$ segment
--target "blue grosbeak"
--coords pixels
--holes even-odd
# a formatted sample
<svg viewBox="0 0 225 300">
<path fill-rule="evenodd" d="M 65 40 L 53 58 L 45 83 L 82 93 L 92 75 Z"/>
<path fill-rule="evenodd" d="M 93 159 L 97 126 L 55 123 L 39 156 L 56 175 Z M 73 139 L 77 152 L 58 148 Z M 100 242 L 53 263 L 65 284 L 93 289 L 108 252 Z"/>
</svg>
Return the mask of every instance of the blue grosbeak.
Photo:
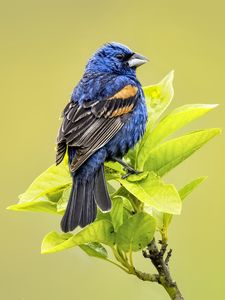
<svg viewBox="0 0 225 300">
<path fill-rule="evenodd" d="M 113 42 L 106 44 L 102 47 L 91 57 L 86 66 L 83 77 L 75 88 L 72 94 L 71 100 L 65 108 L 63 112 L 63 121 L 57 137 L 57 144 L 56 165 L 62 161 L 68 148 L 69 166 L 73 182 L 72 188 L 66 210 L 61 222 L 61 227 L 64 232 L 71 231 L 78 226 L 83 227 L 91 223 L 96 219 L 97 206 L 104 212 L 111 210 L 111 201 L 107 189 L 104 174 L 104 161 L 111 160 L 117 161 L 126 166 L 131 173 L 136 171 L 126 165 L 122 158 L 126 152 L 136 144 L 144 132 L 147 119 L 147 111 L 143 91 L 140 83 L 136 77 L 136 68 L 141 65 L 147 62 L 146 58 L 134 52 L 127 47 L 121 44 Z"/>
</svg>

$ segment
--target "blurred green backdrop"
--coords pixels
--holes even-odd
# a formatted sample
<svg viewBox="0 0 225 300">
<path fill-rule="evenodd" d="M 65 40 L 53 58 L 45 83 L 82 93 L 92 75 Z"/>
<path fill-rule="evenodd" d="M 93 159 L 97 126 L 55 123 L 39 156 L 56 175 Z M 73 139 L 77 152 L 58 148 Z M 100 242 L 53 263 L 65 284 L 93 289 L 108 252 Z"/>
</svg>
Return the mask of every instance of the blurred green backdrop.
<svg viewBox="0 0 225 300">
<path fill-rule="evenodd" d="M 163 289 L 155 284 L 144 283 L 99 260 L 89 258 L 78 249 L 47 256 L 40 256 L 40 246 L 43 236 L 50 231 L 59 229 L 59 217 L 45 214 L 6 212 L 5 207 L 17 201 L 17 195 L 24 191 L 36 176 L 54 162 L 54 145 L 59 123 L 59 115 L 70 96 L 71 91 L 82 75 L 84 65 L 93 51 L 106 41 L 119 41 L 150 58 L 150 63 L 138 70 L 138 75 L 143 85 L 154 83 L 162 79 L 171 69 L 175 69 L 175 97 L 172 107 L 188 103 L 221 103 L 220 107 L 193 125 L 191 129 L 209 127 L 224 127 L 224 81 L 225 69 L 224 12 L 225 6 L 224 1 L 149 1 L 140 0 L 136 2 L 116 0 L 112 1 L 40 0 L 13 1 L 1 1 L 0 19 L 1 45 L 1 163 L 1 227 L 1 245 L 0 298 L 7 300 L 19 300 L 100 299 L 169 299 Z M 174 250 L 171 266 L 173 275 L 187 299 L 225 299 L 224 282 L 225 278 L 224 239 L 225 212 L 224 195 L 224 138 L 219 136 L 170 174 L 167 181 L 176 183 L 178 187 L 195 177 L 209 174 L 208 180 L 185 202 L 182 217 L 176 217 L 170 231 L 170 245 Z M 148 262 L 140 256 L 135 259 L 139 268 L 148 270 Z"/>
</svg>

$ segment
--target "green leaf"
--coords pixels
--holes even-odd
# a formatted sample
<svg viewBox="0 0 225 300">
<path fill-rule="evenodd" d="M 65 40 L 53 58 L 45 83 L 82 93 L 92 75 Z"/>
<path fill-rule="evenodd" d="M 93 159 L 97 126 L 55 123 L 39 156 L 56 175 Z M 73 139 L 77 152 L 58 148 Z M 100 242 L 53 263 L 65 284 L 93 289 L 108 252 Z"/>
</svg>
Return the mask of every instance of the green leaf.
<svg viewBox="0 0 225 300">
<path fill-rule="evenodd" d="M 40 212 L 44 212 L 56 214 L 58 213 L 57 211 L 57 207 L 56 203 L 50 201 L 43 197 L 38 200 L 35 200 L 31 202 L 26 202 L 9 206 L 10 207 L 7 207 L 8 210 L 17 211 L 25 211 Z"/>
<path fill-rule="evenodd" d="M 204 182 L 207 177 L 200 177 L 185 185 L 179 192 L 182 202 L 196 187 L 197 187 L 202 183 Z M 164 226 L 165 227 L 167 228 L 171 222 L 173 216 L 170 214 L 164 214 L 163 220 Z"/>
<path fill-rule="evenodd" d="M 148 112 L 148 120 L 145 133 L 142 139 L 139 144 L 135 148 L 135 153 L 136 163 L 135 167 L 141 170 L 144 162 L 145 154 L 149 152 L 149 148 L 144 145 L 149 143 L 149 136 L 156 122 L 169 105 L 171 102 L 174 94 L 173 85 L 173 81 L 174 73 L 172 70 L 162 81 L 155 85 L 148 86 L 143 88 L 144 93 L 146 101 L 146 104 Z"/>
<path fill-rule="evenodd" d="M 97 242 L 112 246 L 115 241 L 115 236 L 114 229 L 112 223 L 107 220 L 99 220 L 87 226 L 82 230 L 75 235 L 67 234 L 59 234 L 56 232 L 51 232 L 43 239 L 41 251 L 44 254 L 57 252 L 65 250 L 73 247 L 92 242 Z"/>
<path fill-rule="evenodd" d="M 200 177 L 192 181 L 186 185 L 180 190 L 179 189 L 179 194 L 182 201 L 196 188 L 202 183 L 204 182 L 207 177 L 203 176 L 205 177 Z M 153 216 L 156 218 L 157 222 L 157 227 L 162 230 L 163 229 L 167 229 L 172 220 L 173 215 L 165 213 L 161 213 L 156 211 L 153 211 Z"/>
<path fill-rule="evenodd" d="M 133 214 L 134 212 L 133 206 L 132 205 L 130 201 L 131 200 L 127 200 L 129 199 L 123 197 L 124 201 L 123 199 L 124 211 L 125 211 L 129 213 L 129 215 Z"/>
<path fill-rule="evenodd" d="M 7 207 L 8 210 L 17 211 L 25 211 L 40 212 L 44 212 L 56 214 L 60 214 L 62 213 L 57 210 L 57 203 L 54 199 L 60 199 L 62 196 L 64 190 L 64 186 L 63 188 L 42 196 L 38 197 L 38 198 L 31 201 L 19 203 L 11 206 Z"/>
<path fill-rule="evenodd" d="M 110 213 L 108 212 L 103 212 L 99 209 L 98 208 L 97 213 L 96 221 L 101 220 L 107 220 L 111 222 L 112 222 Z"/>
<path fill-rule="evenodd" d="M 137 155 L 138 144 L 136 144 L 134 148 L 130 149 L 126 155 L 124 157 L 125 159 L 128 163 L 129 164 L 133 166 L 135 166 L 136 155 Z"/>
<path fill-rule="evenodd" d="M 207 179 L 207 176 L 204 176 L 200 177 L 192 181 L 186 185 L 181 189 L 179 191 L 179 195 L 180 193 L 181 200 L 183 200 L 196 188 L 201 184 Z"/>
<path fill-rule="evenodd" d="M 57 213 L 57 207 L 56 203 L 60 199 L 65 188 L 71 185 L 71 178 L 69 173 L 66 158 L 60 165 L 56 166 L 54 165 L 49 168 L 38 177 L 34 181 L 29 187 L 26 192 L 19 196 L 19 203 L 15 205 L 12 205 L 8 207 L 9 210 L 30 211 Z"/>
<path fill-rule="evenodd" d="M 110 182 L 108 179 L 107 184 L 107 188 L 110 195 L 113 194 L 118 190 L 119 186 L 117 188 L 117 182 L 113 181 Z"/>
<path fill-rule="evenodd" d="M 121 175 L 125 174 L 125 173 L 122 166 L 117 162 L 116 162 L 109 161 L 104 163 L 105 171 L 106 180 L 108 181 L 116 178 L 121 177 Z"/>
<path fill-rule="evenodd" d="M 142 212 L 141 212 L 127 219 L 124 223 L 124 224 L 119 227 L 116 237 L 116 242 L 119 248 L 124 251 L 126 252 L 131 251 L 138 251 L 146 247 L 153 238 L 155 231 L 156 227 L 156 223 L 154 218 L 146 213 Z"/>
<path fill-rule="evenodd" d="M 111 210 L 110 212 L 112 223 L 114 227 L 115 231 L 117 231 L 117 230 L 123 222 L 123 197 L 121 196 L 115 196 L 112 200 L 113 205 Z"/>
<path fill-rule="evenodd" d="M 144 211 L 148 213 L 154 217 L 156 221 L 157 226 L 156 226 L 159 231 L 163 230 L 164 226 L 163 219 L 165 214 L 166 215 L 172 215 L 170 214 L 164 213 L 156 210 L 156 209 L 146 206 L 145 205 Z"/>
<path fill-rule="evenodd" d="M 118 173 L 124 174 L 122 173 L 124 173 L 122 165 L 117 162 L 109 161 L 108 161 L 104 163 L 105 168 L 110 169 Z"/>
<path fill-rule="evenodd" d="M 218 128 L 214 128 L 210 129 L 202 130 L 190 133 L 186 135 L 168 141 L 155 148 L 154 150 L 150 151 L 144 165 L 144 170 L 153 171 L 159 175 L 162 176 L 168 172 L 180 163 L 191 155 L 200 148 L 207 142 L 215 136 L 219 134 L 222 131 Z"/>
<path fill-rule="evenodd" d="M 87 254 L 92 257 L 95 257 L 103 259 L 107 259 L 108 255 L 107 250 L 99 243 L 93 242 L 95 243 L 91 243 L 80 245 L 79 247 Z"/>
<path fill-rule="evenodd" d="M 174 71 L 172 71 L 163 79 L 158 84 L 144 87 L 143 88 L 144 93 L 149 116 L 148 127 L 151 127 L 166 109 L 169 105 L 170 104 L 174 94 L 173 85 Z"/>
<path fill-rule="evenodd" d="M 69 239 L 73 237 L 73 234 L 71 233 L 64 233 L 60 234 L 56 232 L 52 231 L 44 237 L 41 248 L 41 252 L 44 253 L 50 253 L 50 249 L 51 250 L 55 248 L 60 247 L 63 243 L 68 241 Z M 54 252 L 53 250 L 52 252 Z"/>
<path fill-rule="evenodd" d="M 66 159 L 58 166 L 54 165 L 49 168 L 34 180 L 34 181 L 29 187 L 24 194 L 23 194 L 19 196 L 20 200 L 20 203 L 24 202 L 28 202 L 33 200 L 40 196 L 42 196 L 50 193 L 60 189 L 65 186 L 70 185 L 72 181 L 71 178 L 68 167 L 67 161 Z"/>
<path fill-rule="evenodd" d="M 143 87 L 143 91 L 145 96 L 148 113 L 148 120 L 145 133 L 141 141 L 137 144 L 136 144 L 135 148 L 129 151 L 126 157 L 130 160 L 131 164 L 136 168 L 141 169 L 138 164 L 139 159 L 143 160 L 139 155 L 139 151 L 141 151 L 144 147 L 146 150 L 145 143 L 147 139 L 148 141 L 148 137 L 152 129 L 156 122 L 169 105 L 173 97 L 174 93 L 173 86 L 173 81 L 174 73 L 172 70 L 166 77 L 157 84 Z"/>
<path fill-rule="evenodd" d="M 178 108 L 173 111 L 168 115 L 162 119 L 159 123 L 148 136 L 145 141 L 144 146 L 139 152 L 138 159 L 138 166 L 141 170 L 145 162 L 146 157 L 148 156 L 149 150 L 151 150 L 159 144 L 163 140 L 175 132 L 188 124 L 193 121 L 201 117 L 210 111 L 218 105 L 202 104 L 192 104 L 190 105 L 185 105 Z"/>
<path fill-rule="evenodd" d="M 181 210 L 181 201 L 178 193 L 175 187 L 171 184 L 166 184 L 155 174 L 152 171 L 145 180 L 133 183 L 123 179 L 117 179 L 122 185 L 126 189 L 138 199 L 148 205 L 158 210 L 158 211 L 170 213 L 175 214 L 180 214 Z"/>
<path fill-rule="evenodd" d="M 69 186 L 65 188 L 60 199 L 57 204 L 57 211 L 61 213 L 61 212 L 63 213 L 66 209 L 67 205 L 71 190 L 71 186 Z"/>
<path fill-rule="evenodd" d="M 133 182 L 142 181 L 140 180 L 146 179 L 149 173 L 148 171 L 144 171 L 146 172 L 142 172 L 138 174 L 133 174 L 128 176 L 127 179 L 129 182 Z"/>
</svg>

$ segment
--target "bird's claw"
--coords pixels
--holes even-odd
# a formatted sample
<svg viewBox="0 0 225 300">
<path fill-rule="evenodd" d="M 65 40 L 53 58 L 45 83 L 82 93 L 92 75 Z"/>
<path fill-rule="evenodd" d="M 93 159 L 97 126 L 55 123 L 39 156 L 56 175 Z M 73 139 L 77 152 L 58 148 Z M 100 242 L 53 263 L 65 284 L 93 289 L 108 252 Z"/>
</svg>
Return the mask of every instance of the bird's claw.
<svg viewBox="0 0 225 300">
<path fill-rule="evenodd" d="M 132 169 L 134 170 L 128 170 L 128 172 L 122 176 L 122 179 L 125 179 L 131 175 L 135 174 L 136 175 L 140 174 L 141 173 L 143 172 L 141 171 L 136 170 Z"/>
</svg>

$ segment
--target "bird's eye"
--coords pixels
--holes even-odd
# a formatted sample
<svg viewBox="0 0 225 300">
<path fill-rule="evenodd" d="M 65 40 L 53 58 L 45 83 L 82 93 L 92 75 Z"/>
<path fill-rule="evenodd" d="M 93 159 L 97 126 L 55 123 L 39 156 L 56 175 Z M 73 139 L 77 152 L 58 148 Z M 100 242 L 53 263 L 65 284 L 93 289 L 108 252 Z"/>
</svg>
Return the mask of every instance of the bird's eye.
<svg viewBox="0 0 225 300">
<path fill-rule="evenodd" d="M 117 58 L 120 60 L 123 60 L 124 56 L 123 54 L 117 54 L 116 57 Z"/>
</svg>

